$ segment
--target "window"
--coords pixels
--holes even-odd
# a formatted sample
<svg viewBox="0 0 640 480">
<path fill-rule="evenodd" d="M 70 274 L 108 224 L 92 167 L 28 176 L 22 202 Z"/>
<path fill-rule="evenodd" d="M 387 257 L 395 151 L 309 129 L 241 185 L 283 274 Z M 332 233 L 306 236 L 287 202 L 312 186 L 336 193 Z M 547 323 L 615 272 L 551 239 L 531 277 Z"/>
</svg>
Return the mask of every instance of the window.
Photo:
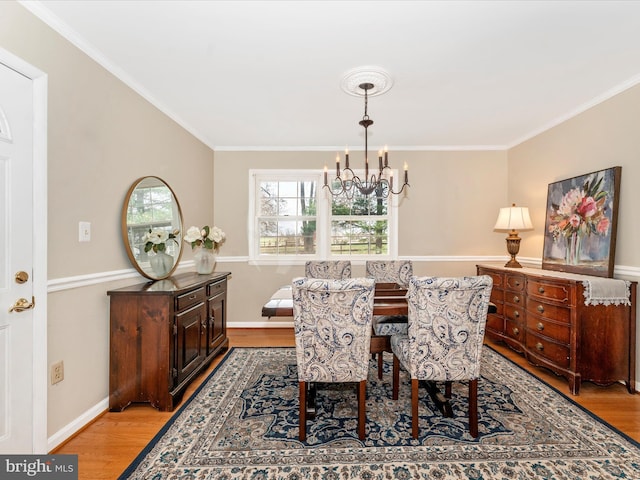
<svg viewBox="0 0 640 480">
<path fill-rule="evenodd" d="M 251 170 L 250 175 L 250 218 L 249 239 L 251 260 L 265 261 L 286 259 L 337 258 L 344 256 L 377 257 L 394 257 L 397 251 L 397 229 L 395 200 L 380 197 L 356 195 L 350 200 L 344 196 L 333 197 L 323 187 L 323 172 L 307 170 L 292 171 L 268 170 Z"/>
</svg>

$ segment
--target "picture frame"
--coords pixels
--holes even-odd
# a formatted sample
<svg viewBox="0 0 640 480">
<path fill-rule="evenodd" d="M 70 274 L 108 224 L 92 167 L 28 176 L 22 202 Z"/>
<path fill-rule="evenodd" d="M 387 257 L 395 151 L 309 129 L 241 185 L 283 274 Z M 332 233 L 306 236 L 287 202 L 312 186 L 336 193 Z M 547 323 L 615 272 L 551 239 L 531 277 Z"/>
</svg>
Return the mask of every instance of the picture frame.
<svg viewBox="0 0 640 480">
<path fill-rule="evenodd" d="M 612 277 L 614 269 L 621 168 L 617 166 L 589 173 L 548 184 L 542 269 L 605 277 Z"/>
</svg>

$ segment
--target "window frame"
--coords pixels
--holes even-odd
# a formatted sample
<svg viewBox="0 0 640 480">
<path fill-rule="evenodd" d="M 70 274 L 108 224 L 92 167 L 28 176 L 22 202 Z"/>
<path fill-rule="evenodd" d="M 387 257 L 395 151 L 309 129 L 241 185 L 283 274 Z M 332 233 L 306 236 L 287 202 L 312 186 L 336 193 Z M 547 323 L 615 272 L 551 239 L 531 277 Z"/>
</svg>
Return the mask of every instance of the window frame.
<svg viewBox="0 0 640 480">
<path fill-rule="evenodd" d="M 249 251 L 249 263 L 253 265 L 286 264 L 303 264 L 309 260 L 331 260 L 348 259 L 355 263 L 363 263 L 367 260 L 381 260 L 397 258 L 398 246 L 398 202 L 397 195 L 390 195 L 387 200 L 388 242 L 387 254 L 345 255 L 332 255 L 330 242 L 332 217 L 331 210 L 332 195 L 324 186 L 324 171 L 313 169 L 249 169 L 248 243 Z M 259 208 L 257 203 L 260 197 L 258 187 L 261 181 L 316 181 L 316 254 L 260 254 L 258 218 Z M 393 169 L 393 177 L 397 178 L 397 171 Z"/>
</svg>

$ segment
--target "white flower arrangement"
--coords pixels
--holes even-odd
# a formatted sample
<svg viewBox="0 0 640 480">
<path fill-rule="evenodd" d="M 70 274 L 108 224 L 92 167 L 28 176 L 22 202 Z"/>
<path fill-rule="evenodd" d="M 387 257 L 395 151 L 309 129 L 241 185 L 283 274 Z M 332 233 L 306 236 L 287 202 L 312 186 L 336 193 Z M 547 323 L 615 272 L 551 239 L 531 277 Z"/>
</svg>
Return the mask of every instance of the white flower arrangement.
<svg viewBox="0 0 640 480">
<path fill-rule="evenodd" d="M 186 232 L 184 237 L 184 241 L 191 244 L 192 250 L 198 247 L 202 247 L 206 249 L 214 250 L 217 252 L 220 246 L 226 239 L 225 233 L 219 228 L 215 226 L 211 228 L 207 226 L 200 228 L 192 225 Z"/>
<path fill-rule="evenodd" d="M 150 229 L 144 236 L 143 241 L 145 244 L 144 251 L 148 253 L 151 249 L 156 253 L 166 251 L 166 244 L 170 239 L 177 243 L 176 237 L 179 233 L 179 229 L 169 233 L 166 229 Z"/>
</svg>

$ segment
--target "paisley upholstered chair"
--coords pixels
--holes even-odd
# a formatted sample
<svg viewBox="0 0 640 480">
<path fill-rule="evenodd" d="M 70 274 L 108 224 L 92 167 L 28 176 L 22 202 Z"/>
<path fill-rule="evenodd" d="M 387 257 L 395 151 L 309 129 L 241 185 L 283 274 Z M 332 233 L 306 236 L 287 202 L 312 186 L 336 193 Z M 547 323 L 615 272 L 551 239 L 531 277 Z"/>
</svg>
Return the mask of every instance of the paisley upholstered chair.
<svg viewBox="0 0 640 480">
<path fill-rule="evenodd" d="M 370 278 L 374 278 L 377 283 L 395 283 L 404 288 L 408 287 L 409 281 L 413 274 L 412 260 L 406 260 L 396 261 L 390 260 L 365 261 L 366 276 Z M 407 334 L 407 315 L 388 315 L 380 316 L 374 316 L 372 324 L 374 334 L 380 336 L 390 336 L 394 334 Z M 383 361 L 383 353 L 378 353 L 378 377 L 382 379 Z"/>
<path fill-rule="evenodd" d="M 358 434 L 360 439 L 365 439 L 366 407 L 366 383 L 369 367 L 371 324 L 374 300 L 374 283 L 373 279 L 359 278 L 343 280 L 336 280 L 297 278 L 292 281 L 292 290 L 297 369 L 300 397 L 299 441 L 306 441 L 307 390 L 309 383 L 320 382 L 332 383 L 339 382 L 354 382 L 358 384 L 357 394 L 358 400 Z"/>
<path fill-rule="evenodd" d="M 404 288 L 408 288 L 409 280 L 413 275 L 412 260 L 401 260 L 397 261 L 389 260 L 366 261 L 366 276 L 374 279 L 378 282 L 396 283 Z"/>
<path fill-rule="evenodd" d="M 305 265 L 305 276 L 309 278 L 326 279 L 346 279 L 351 278 L 351 262 L 341 260 L 339 261 L 307 261 Z"/>
<path fill-rule="evenodd" d="M 392 261 L 376 261 L 366 261 L 366 276 L 372 278 L 377 282 L 395 283 L 402 287 L 407 288 L 409 284 L 410 279 L 413 275 L 412 260 Z M 376 335 L 389 336 L 398 333 L 407 334 L 407 316 L 403 315 L 395 315 L 393 316 L 375 316 L 373 320 L 373 330 Z"/>
<path fill-rule="evenodd" d="M 488 308 L 492 285 L 492 277 L 486 276 L 451 278 L 425 277 L 412 277 L 408 290 L 408 334 L 391 336 L 391 347 L 394 355 L 393 364 L 393 400 L 398 398 L 400 365 L 408 371 L 411 379 L 412 419 L 412 436 L 418 438 L 418 385 L 420 380 L 445 383 L 445 396 L 451 396 L 451 381 L 469 381 L 469 430 L 473 437 L 478 437 L 477 386 L 480 375 L 480 362 Z"/>
</svg>

